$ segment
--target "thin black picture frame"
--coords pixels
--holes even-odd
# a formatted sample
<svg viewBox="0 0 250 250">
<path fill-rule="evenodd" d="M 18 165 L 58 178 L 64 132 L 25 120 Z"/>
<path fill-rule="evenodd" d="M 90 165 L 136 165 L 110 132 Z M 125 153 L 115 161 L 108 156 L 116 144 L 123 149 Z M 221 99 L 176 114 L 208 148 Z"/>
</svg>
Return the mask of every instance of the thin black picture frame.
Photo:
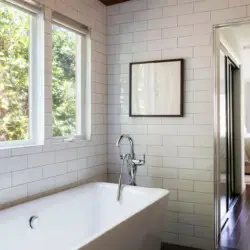
<svg viewBox="0 0 250 250">
<path fill-rule="evenodd" d="M 129 117 L 183 117 L 184 115 L 184 59 L 171 59 L 167 60 L 161 60 L 149 61 L 137 62 L 133 62 L 129 64 Z M 180 62 L 180 113 L 175 115 L 175 114 L 168 115 L 164 114 L 160 115 L 159 114 L 155 115 L 144 115 L 132 114 L 132 69 L 133 65 L 138 64 L 158 63 L 167 62 L 175 62 L 178 61 Z"/>
</svg>

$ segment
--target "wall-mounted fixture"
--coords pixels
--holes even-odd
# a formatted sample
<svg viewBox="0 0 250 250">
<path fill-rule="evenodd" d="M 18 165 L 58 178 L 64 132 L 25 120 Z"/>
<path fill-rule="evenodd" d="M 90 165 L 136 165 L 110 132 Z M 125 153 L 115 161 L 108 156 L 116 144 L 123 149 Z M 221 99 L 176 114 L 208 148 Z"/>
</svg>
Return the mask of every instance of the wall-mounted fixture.
<svg viewBox="0 0 250 250">
<path fill-rule="evenodd" d="M 136 62 L 130 64 L 130 95 L 129 100 L 130 104 L 129 111 L 129 116 L 138 116 L 179 117 L 183 117 L 183 86 L 184 78 L 183 74 L 184 70 L 184 59 L 173 59 L 171 60 L 154 61 L 144 62 Z"/>
<path fill-rule="evenodd" d="M 122 183 L 123 168 L 125 165 L 126 163 L 128 171 L 129 175 L 129 185 L 136 186 L 136 180 L 137 166 L 144 165 L 145 163 L 145 155 L 144 153 L 143 160 L 140 160 L 135 158 L 134 147 L 134 143 L 132 137 L 126 134 L 122 134 L 118 139 L 116 143 L 116 145 L 119 149 L 120 159 L 124 161 L 123 162 L 121 165 L 120 178 L 119 176 L 118 189 L 117 198 L 118 202 L 120 200 Z M 123 139 L 127 139 L 129 142 L 130 148 L 130 152 L 126 154 L 122 154 L 121 151 L 120 145 Z"/>
</svg>

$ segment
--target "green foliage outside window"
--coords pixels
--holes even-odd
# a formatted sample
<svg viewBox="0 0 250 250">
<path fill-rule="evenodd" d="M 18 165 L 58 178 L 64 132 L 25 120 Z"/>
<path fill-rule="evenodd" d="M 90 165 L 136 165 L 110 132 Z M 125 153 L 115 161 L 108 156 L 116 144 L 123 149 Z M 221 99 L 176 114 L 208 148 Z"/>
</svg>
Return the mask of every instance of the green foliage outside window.
<svg viewBox="0 0 250 250">
<path fill-rule="evenodd" d="M 52 35 L 53 44 L 52 55 L 53 60 L 52 63 L 52 85 L 53 107 L 52 105 L 53 125 L 52 127 L 53 131 L 53 136 L 65 136 L 72 135 L 76 133 L 76 93 L 75 89 L 76 75 L 76 51 L 77 41 L 76 34 L 68 30 L 53 24 Z"/>
<path fill-rule="evenodd" d="M 7 7 L 0 3 L 0 141 L 15 140 L 21 140 L 28 139 L 29 136 L 28 131 L 29 103 L 28 98 L 29 52 L 29 16 L 26 14 L 16 10 Z"/>
<path fill-rule="evenodd" d="M 29 139 L 29 84 L 35 84 L 29 81 L 29 58 L 30 36 L 30 15 L 0 3 L 0 141 L 19 140 L 24 140 Z M 75 83 L 76 75 L 76 35 L 72 32 L 54 25 L 53 24 L 52 37 L 53 41 L 52 60 L 52 70 L 53 74 L 52 85 L 52 96 L 53 100 L 52 111 L 53 125 L 52 123 L 53 136 L 67 136 L 75 133 L 76 125 Z"/>
</svg>

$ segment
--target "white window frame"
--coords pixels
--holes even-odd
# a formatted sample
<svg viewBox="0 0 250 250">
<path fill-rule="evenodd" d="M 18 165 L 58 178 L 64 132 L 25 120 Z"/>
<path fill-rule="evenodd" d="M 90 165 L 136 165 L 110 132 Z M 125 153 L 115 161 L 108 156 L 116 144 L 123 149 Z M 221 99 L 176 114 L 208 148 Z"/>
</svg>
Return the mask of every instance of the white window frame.
<svg viewBox="0 0 250 250">
<path fill-rule="evenodd" d="M 90 61 L 90 43 L 89 32 L 88 28 L 56 12 L 52 13 L 52 25 L 60 26 L 69 31 L 76 33 L 77 37 L 76 60 L 76 134 L 65 136 L 53 136 L 52 132 L 52 141 L 56 143 L 62 141 L 71 142 L 81 140 L 89 140 L 91 135 L 91 106 L 90 108 L 91 99 L 89 96 L 91 95 L 90 86 L 90 74 L 91 70 Z"/>
<path fill-rule="evenodd" d="M 26 140 L 20 140 L 0 141 L 0 148 L 11 148 L 27 146 L 31 146 L 42 145 L 44 142 L 44 89 L 43 85 L 44 81 L 44 41 L 43 36 L 44 32 L 43 19 L 43 13 L 39 7 L 24 2 L 8 0 L 0 0 L 0 1 L 9 6 L 20 10 L 29 14 L 31 19 L 30 26 L 30 36 L 29 59 L 30 57 L 29 66 L 29 135 L 30 139 Z"/>
</svg>

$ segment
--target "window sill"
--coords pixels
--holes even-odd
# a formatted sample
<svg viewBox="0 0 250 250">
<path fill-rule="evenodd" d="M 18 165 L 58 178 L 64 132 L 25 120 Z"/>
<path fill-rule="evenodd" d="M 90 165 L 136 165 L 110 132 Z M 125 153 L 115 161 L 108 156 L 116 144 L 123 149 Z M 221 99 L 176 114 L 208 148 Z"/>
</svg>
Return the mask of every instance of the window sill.
<svg viewBox="0 0 250 250">
<path fill-rule="evenodd" d="M 57 137 L 52 137 L 52 144 L 56 144 L 66 142 L 71 143 L 75 142 L 88 141 L 88 139 L 86 139 L 83 135 L 79 135 L 77 136 L 73 136 Z"/>
<path fill-rule="evenodd" d="M 5 142 L 7 143 L 0 142 L 0 150 L 3 149 L 15 149 L 22 148 L 39 147 L 44 145 L 42 144 L 38 144 L 34 142 L 29 141 L 25 142 L 21 141 L 17 141 L 13 142 Z"/>
</svg>

